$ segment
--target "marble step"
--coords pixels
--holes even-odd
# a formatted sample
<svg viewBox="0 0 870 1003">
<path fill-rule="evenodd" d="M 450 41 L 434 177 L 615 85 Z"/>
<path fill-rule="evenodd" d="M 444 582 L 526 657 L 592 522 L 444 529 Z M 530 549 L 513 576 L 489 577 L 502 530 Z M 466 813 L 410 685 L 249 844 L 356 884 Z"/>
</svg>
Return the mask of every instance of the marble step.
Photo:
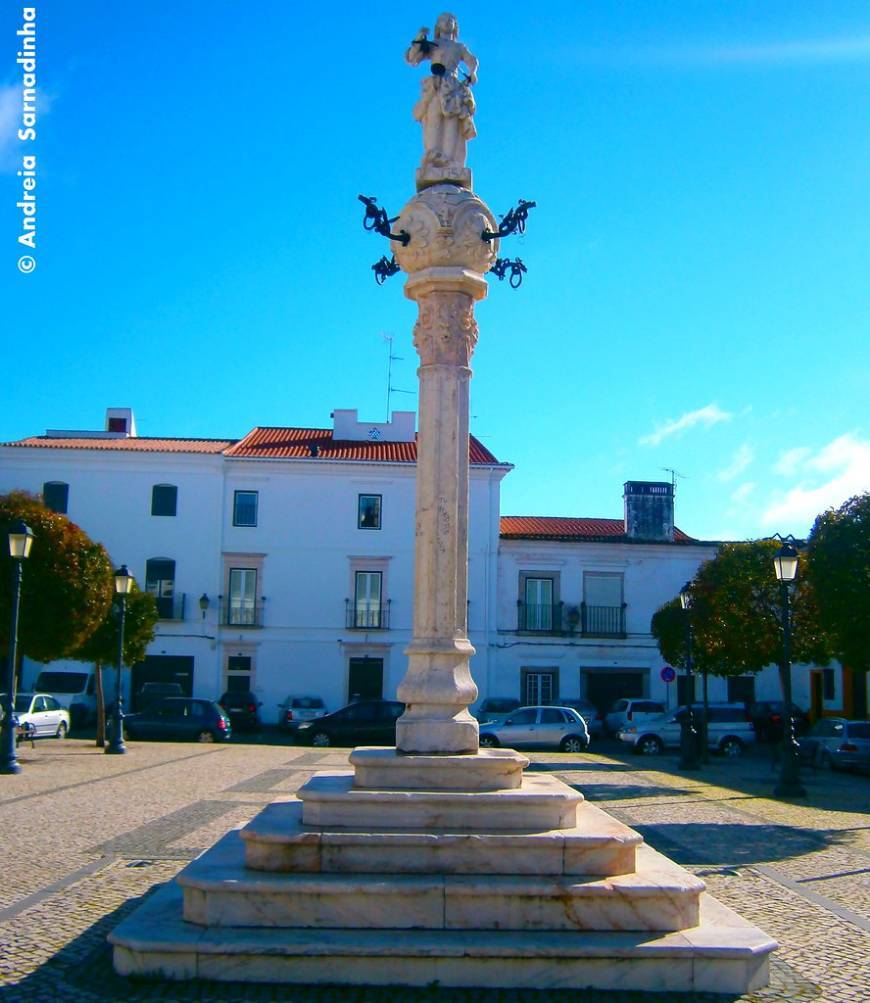
<svg viewBox="0 0 870 1003">
<path fill-rule="evenodd" d="M 204 926 L 488 930 L 677 930 L 697 925 L 699 896 L 705 884 L 647 846 L 637 848 L 637 872 L 613 877 L 385 874 L 290 874 L 253 871 L 245 867 L 243 842 L 238 831 L 232 831 L 180 873 L 177 879 L 184 892 L 184 920 Z"/>
<path fill-rule="evenodd" d="M 577 806 L 584 798 L 557 778 L 544 774 L 525 775 L 519 788 L 488 791 L 375 789 L 354 787 L 354 773 L 347 771 L 315 773 L 297 792 L 303 804 L 303 823 L 309 826 L 375 829 L 434 828 L 438 829 L 540 831 L 575 828 Z"/>
<path fill-rule="evenodd" d="M 642 843 L 641 836 L 591 803 L 583 802 L 577 808 L 577 825 L 573 828 L 532 833 L 430 830 L 424 829 L 384 832 L 341 829 L 312 829 L 302 824 L 302 804 L 297 800 L 270 804 L 240 832 L 245 846 L 245 866 L 260 871 L 307 873 L 373 873 L 557 875 L 565 874 L 610 876 L 634 872 L 636 847 Z"/>
<path fill-rule="evenodd" d="M 512 749 L 480 749 L 477 754 L 421 755 L 403 755 L 394 747 L 358 747 L 349 754 L 349 762 L 355 769 L 354 787 L 376 789 L 489 791 L 519 788 L 522 783 L 523 771 L 529 764 L 529 759 Z"/>
<path fill-rule="evenodd" d="M 772 939 L 706 894 L 701 895 L 700 923 L 689 930 L 669 933 L 411 930 L 204 928 L 182 921 L 182 889 L 173 881 L 150 896 L 109 935 L 115 969 L 121 975 L 179 980 L 204 979 L 227 981 L 296 984 L 386 985 L 550 989 L 582 988 L 743 994 L 768 984 L 768 954 L 778 946 Z"/>
</svg>

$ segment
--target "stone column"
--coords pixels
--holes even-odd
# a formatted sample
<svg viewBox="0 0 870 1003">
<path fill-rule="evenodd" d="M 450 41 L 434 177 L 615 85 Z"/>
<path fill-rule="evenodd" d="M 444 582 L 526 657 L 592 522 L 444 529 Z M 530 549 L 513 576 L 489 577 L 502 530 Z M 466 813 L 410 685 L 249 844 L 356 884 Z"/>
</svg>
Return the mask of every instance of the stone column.
<svg viewBox="0 0 870 1003">
<path fill-rule="evenodd" d="M 416 196 L 404 209 L 395 227 L 411 234 L 409 246 L 393 245 L 397 260 L 409 274 L 404 293 L 419 304 L 413 339 L 420 356 L 413 637 L 406 651 L 410 664 L 396 695 L 407 707 L 397 726 L 397 749 L 403 753 L 477 753 L 478 725 L 467 709 L 478 695 L 468 664 L 474 650 L 467 637 L 469 387 L 471 357 L 478 337 L 473 304 L 487 294 L 487 284 L 483 275 L 495 259 L 497 248 L 481 240 L 482 230 L 496 227 L 488 208 L 471 192 L 454 185 L 436 185 Z"/>
</svg>

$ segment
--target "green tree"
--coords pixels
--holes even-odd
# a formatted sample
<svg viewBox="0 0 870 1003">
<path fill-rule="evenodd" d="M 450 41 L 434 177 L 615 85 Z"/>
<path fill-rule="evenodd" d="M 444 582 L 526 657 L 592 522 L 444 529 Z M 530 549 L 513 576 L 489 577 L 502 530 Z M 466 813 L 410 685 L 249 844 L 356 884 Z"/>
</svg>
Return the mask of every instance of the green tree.
<svg viewBox="0 0 870 1003">
<path fill-rule="evenodd" d="M 0 538 L 4 542 L 12 524 L 22 518 L 32 529 L 34 536 L 31 552 L 24 565 L 19 630 L 19 652 L 35 660 L 45 662 L 68 656 L 79 649 L 104 619 L 111 603 L 113 590 L 111 564 L 105 550 L 65 516 L 49 511 L 36 496 L 20 491 L 0 496 Z M 8 653 L 12 597 L 11 593 L 12 559 L 5 545 L 0 547 L 0 651 Z"/>
<path fill-rule="evenodd" d="M 780 586 L 775 576 L 773 558 L 780 545 L 775 539 L 723 544 L 715 557 L 700 567 L 691 585 L 693 604 L 691 616 L 694 641 L 693 660 L 697 670 L 719 676 L 732 676 L 755 673 L 772 663 L 782 666 L 783 648 Z M 826 664 L 831 656 L 829 639 L 819 620 L 816 597 L 809 579 L 805 574 L 799 574 L 793 601 L 792 661 Z M 685 622 L 678 598 L 663 605 L 653 616 L 651 628 L 664 658 L 678 666 L 685 666 Z"/>
<path fill-rule="evenodd" d="M 853 673 L 853 712 L 858 716 L 867 716 L 866 677 L 870 664 L 870 492 L 851 498 L 838 508 L 821 513 L 816 519 L 808 540 L 808 573 L 817 597 L 819 619 L 829 635 L 834 653 Z"/>
<path fill-rule="evenodd" d="M 105 742 L 105 707 L 102 668 L 104 664 L 117 666 L 120 623 L 119 606 L 117 600 L 110 608 L 102 622 L 84 643 L 71 657 L 81 661 L 94 663 L 96 676 L 97 721 L 97 746 L 102 747 Z M 158 616 L 156 601 L 151 594 L 141 591 L 135 583 L 126 600 L 123 661 L 128 667 L 142 660 L 149 644 L 153 639 Z"/>
</svg>

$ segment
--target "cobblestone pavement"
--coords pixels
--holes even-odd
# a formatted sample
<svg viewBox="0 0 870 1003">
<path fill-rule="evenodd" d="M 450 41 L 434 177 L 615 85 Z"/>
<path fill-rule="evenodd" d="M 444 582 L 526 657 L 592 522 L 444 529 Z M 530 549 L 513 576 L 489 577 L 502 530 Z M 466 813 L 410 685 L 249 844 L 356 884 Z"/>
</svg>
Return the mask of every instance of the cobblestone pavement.
<svg viewBox="0 0 870 1003">
<path fill-rule="evenodd" d="M 272 799 L 292 794 L 314 770 L 346 766 L 346 751 L 263 744 L 216 746 L 134 742 L 124 757 L 107 757 L 86 740 L 44 741 L 20 751 L 24 771 L 16 777 L 0 776 L 0 821 L 4 879 L 0 884 L 0 1000 L 10 1003 L 129 1001 L 287 1000 L 296 1003 L 452 1000 L 461 1003 L 490 1003 L 551 998 L 552 994 L 523 991 L 485 991 L 279 987 L 208 983 L 189 984 L 119 979 L 113 972 L 105 936 L 141 899 L 229 829 L 245 823 Z M 805 802 L 781 802 L 770 797 L 775 777 L 762 753 L 737 761 L 715 760 L 698 773 L 680 774 L 672 757 L 635 759 L 613 745 L 605 754 L 532 754 L 532 770 L 553 772 L 641 833 L 649 843 L 700 876 L 717 897 L 781 941 L 772 963 L 772 985 L 740 999 L 749 1003 L 784 1001 L 867 1001 L 870 997 L 870 778 L 810 772 L 804 777 L 809 795 Z M 584 1003 L 664 1000 L 660 994 L 582 992 Z M 684 1000 L 734 1000 L 720 995 L 693 994 Z"/>
</svg>

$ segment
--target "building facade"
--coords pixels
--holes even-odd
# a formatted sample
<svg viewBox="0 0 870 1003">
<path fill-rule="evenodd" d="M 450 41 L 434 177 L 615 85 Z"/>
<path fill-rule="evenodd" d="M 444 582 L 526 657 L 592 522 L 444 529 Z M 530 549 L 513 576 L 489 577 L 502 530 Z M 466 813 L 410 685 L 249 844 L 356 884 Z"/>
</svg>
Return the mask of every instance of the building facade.
<svg viewBox="0 0 870 1003">
<path fill-rule="evenodd" d="M 161 620 L 145 660 L 126 673 L 125 698 L 134 709 L 144 682 L 178 682 L 189 695 L 215 699 L 228 690 L 256 692 L 264 722 L 277 721 L 280 704 L 290 695 L 318 695 L 332 710 L 357 697 L 393 696 L 403 675 L 412 623 L 416 438 L 414 412 L 394 412 L 390 423 L 363 422 L 354 410 L 335 410 L 330 428 L 257 427 L 240 440 L 140 437 L 130 409 L 113 408 L 100 431 L 56 430 L 0 446 L 0 493 L 19 488 L 41 496 L 105 546 L 116 566 L 125 563 L 143 588 L 155 595 Z M 685 678 L 668 684 L 662 676 L 663 663 L 649 629 L 652 615 L 716 552 L 716 543 L 693 539 L 674 526 L 674 487 L 666 482 L 627 482 L 621 519 L 500 516 L 500 484 L 511 469 L 472 437 L 470 444 L 469 563 L 469 637 L 476 651 L 470 666 L 482 696 L 508 696 L 527 704 L 586 697 L 602 709 L 621 696 L 647 697 L 674 707 L 688 696 Z M 795 700 L 819 713 L 835 713 L 843 707 L 841 671 L 814 668 L 795 672 Z M 772 666 L 756 676 L 710 680 L 710 700 L 777 699 L 781 688 Z M 25 661 L 24 686 L 32 685 L 43 666 Z"/>
</svg>

